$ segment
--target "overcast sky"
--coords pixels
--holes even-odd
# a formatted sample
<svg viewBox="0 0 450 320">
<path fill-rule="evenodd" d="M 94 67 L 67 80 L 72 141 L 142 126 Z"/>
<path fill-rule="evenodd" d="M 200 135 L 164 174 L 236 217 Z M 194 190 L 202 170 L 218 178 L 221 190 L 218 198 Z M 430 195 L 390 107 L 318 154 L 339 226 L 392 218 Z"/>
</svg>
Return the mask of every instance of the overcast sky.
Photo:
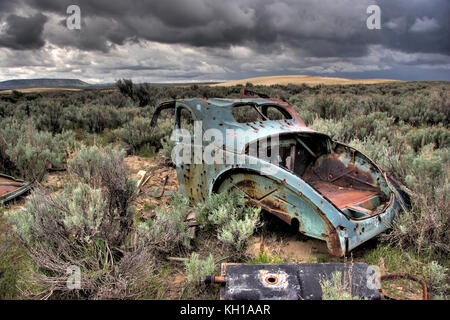
<svg viewBox="0 0 450 320">
<path fill-rule="evenodd" d="M 0 0 L 0 81 L 16 78 L 78 78 L 91 83 L 115 81 L 120 78 L 131 78 L 136 81 L 159 82 L 225 80 L 267 75 L 304 74 L 361 78 L 389 78 L 405 80 L 450 80 L 450 0 L 181 0 Z M 81 28 L 73 31 L 67 28 L 67 6 L 77 4 L 81 10 Z M 374 3 L 381 8 L 381 29 L 368 30 L 366 21 L 370 15 L 365 10 Z"/>
</svg>

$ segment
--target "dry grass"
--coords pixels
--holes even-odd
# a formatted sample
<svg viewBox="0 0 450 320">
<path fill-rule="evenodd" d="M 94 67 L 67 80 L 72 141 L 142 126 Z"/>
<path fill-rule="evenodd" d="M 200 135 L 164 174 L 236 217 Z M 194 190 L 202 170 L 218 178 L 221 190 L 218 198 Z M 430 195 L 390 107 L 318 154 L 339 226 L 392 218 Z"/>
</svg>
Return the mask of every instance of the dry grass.
<svg viewBox="0 0 450 320">
<path fill-rule="evenodd" d="M 83 89 L 67 88 L 29 88 L 25 89 L 18 89 L 14 91 L 18 91 L 22 93 L 37 93 L 42 92 L 61 91 L 80 91 Z M 2 90 L 1 92 L 0 90 L 0 94 L 11 94 L 13 90 Z"/>
<path fill-rule="evenodd" d="M 248 83 L 252 83 L 254 85 L 264 85 L 268 86 L 273 85 L 285 85 L 292 84 L 299 85 L 304 84 L 313 86 L 321 84 L 328 85 L 362 84 L 373 84 L 389 82 L 396 82 L 399 80 L 381 79 L 354 79 L 344 78 L 330 77 L 326 77 L 303 75 L 281 75 L 279 76 L 271 76 L 251 78 L 230 81 L 222 83 L 211 85 L 212 86 L 225 86 L 244 85 Z"/>
</svg>

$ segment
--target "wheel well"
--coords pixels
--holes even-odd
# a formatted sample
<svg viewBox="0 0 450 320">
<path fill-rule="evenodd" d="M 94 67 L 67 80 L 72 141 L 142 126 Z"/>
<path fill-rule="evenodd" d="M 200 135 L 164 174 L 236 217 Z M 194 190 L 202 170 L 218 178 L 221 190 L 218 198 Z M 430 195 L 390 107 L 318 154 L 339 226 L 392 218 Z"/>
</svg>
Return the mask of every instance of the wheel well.
<svg viewBox="0 0 450 320">
<path fill-rule="evenodd" d="M 261 173 L 255 170 L 243 168 L 234 168 L 236 169 L 231 169 L 223 173 L 214 181 L 212 189 L 212 193 L 217 193 L 217 191 L 225 179 L 234 174 L 246 173 L 259 174 Z"/>
<path fill-rule="evenodd" d="M 291 225 L 290 223 L 291 228 L 297 231 L 297 232 L 299 231 L 300 223 L 298 219 L 294 217 L 291 220 Z"/>
</svg>

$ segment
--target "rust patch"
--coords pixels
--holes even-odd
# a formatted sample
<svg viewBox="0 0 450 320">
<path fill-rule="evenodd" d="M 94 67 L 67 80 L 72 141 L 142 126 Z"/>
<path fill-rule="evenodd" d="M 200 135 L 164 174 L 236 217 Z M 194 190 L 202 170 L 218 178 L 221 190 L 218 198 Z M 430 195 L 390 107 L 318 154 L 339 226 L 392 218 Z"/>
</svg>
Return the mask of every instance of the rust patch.
<svg viewBox="0 0 450 320">
<path fill-rule="evenodd" d="M 259 206 L 263 209 L 274 215 L 286 223 L 290 225 L 292 221 L 292 217 L 288 214 L 284 212 L 282 206 L 277 202 L 269 198 L 267 198 L 262 201 L 253 201 L 254 205 Z"/>
<path fill-rule="evenodd" d="M 378 196 L 378 192 L 359 190 L 351 188 L 347 188 L 338 186 L 334 184 L 320 181 L 321 182 L 312 182 L 311 184 L 314 188 L 318 190 L 340 209 L 345 208 L 352 205 L 356 203 L 360 203 L 365 202 L 374 197 Z"/>
</svg>

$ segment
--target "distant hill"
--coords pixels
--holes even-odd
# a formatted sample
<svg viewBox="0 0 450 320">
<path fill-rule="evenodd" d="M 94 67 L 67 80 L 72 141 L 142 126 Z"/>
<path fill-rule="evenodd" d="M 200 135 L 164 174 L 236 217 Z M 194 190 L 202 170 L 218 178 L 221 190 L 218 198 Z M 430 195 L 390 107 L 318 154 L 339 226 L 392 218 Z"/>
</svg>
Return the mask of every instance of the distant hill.
<svg viewBox="0 0 450 320">
<path fill-rule="evenodd" d="M 303 84 L 310 85 L 317 85 L 321 84 L 330 85 L 361 84 L 371 84 L 396 81 L 398 80 L 382 79 L 355 79 L 332 77 L 311 76 L 307 75 L 282 75 L 278 76 L 270 76 L 251 78 L 230 81 L 212 85 L 215 86 L 225 86 L 244 85 L 247 83 L 251 83 L 254 85 L 266 85 L 268 86 L 277 84 L 280 85 L 286 85 L 290 84 L 299 85 Z"/>
<path fill-rule="evenodd" d="M 0 90 L 17 90 L 24 89 L 43 88 L 50 89 L 54 88 L 57 89 L 61 88 L 68 89 L 88 89 L 105 88 L 109 88 L 114 86 L 114 84 L 106 84 L 96 85 L 90 84 L 78 79 L 52 79 L 44 78 L 42 79 L 21 79 L 9 80 L 0 82 Z"/>
<path fill-rule="evenodd" d="M 116 87 L 115 83 L 90 84 L 78 79 L 57 79 L 43 78 L 41 79 L 17 79 L 0 82 L 0 90 L 3 93 L 10 93 L 11 90 L 19 90 L 24 93 L 31 92 L 36 92 L 51 91 L 55 89 L 81 90 L 86 89 L 108 89 Z M 196 84 L 197 85 L 210 85 L 218 82 L 184 82 L 180 83 L 176 82 L 172 83 L 146 83 L 152 86 L 158 87 L 169 86 L 184 86 Z"/>
</svg>

